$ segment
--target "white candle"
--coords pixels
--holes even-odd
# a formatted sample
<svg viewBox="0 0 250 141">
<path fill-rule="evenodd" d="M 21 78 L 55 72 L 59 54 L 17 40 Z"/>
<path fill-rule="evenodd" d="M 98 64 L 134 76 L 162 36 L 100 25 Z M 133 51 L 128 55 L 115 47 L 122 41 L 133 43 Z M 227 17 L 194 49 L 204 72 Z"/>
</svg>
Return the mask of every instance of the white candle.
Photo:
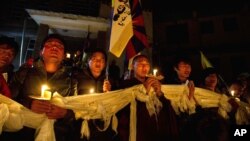
<svg viewBox="0 0 250 141">
<path fill-rule="evenodd" d="M 95 89 L 93 88 L 92 87 L 89 91 L 90 93 L 94 93 Z"/>
<path fill-rule="evenodd" d="M 153 70 L 153 75 L 156 76 L 158 70 L 156 69 Z"/>
<path fill-rule="evenodd" d="M 52 95 L 52 92 L 48 90 L 45 90 L 44 93 L 44 99 L 46 100 L 50 100 Z"/>
<path fill-rule="evenodd" d="M 44 98 L 44 94 L 46 89 L 48 89 L 48 86 L 46 85 L 42 85 L 41 90 L 41 97 Z"/>
<path fill-rule="evenodd" d="M 66 53 L 66 58 L 70 58 L 71 56 L 71 54 L 70 53 Z"/>
<path fill-rule="evenodd" d="M 233 90 L 231 90 L 231 94 L 234 98 L 235 94 L 235 91 Z"/>
</svg>

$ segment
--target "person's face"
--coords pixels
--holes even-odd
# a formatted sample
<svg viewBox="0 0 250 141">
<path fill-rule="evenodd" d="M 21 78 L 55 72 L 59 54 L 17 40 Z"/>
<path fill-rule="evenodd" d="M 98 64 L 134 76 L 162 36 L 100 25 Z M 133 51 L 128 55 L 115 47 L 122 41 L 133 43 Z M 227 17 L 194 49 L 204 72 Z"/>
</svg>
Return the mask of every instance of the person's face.
<svg viewBox="0 0 250 141">
<path fill-rule="evenodd" d="M 217 85 L 218 79 L 216 74 L 215 73 L 213 74 L 209 74 L 205 79 L 205 84 L 206 86 L 210 86 L 215 87 Z"/>
<path fill-rule="evenodd" d="M 143 58 L 138 58 L 134 64 L 133 67 L 135 77 L 145 78 L 148 73 L 149 73 L 150 69 L 150 65 L 148 59 L 141 57 Z"/>
<path fill-rule="evenodd" d="M 94 52 L 92 56 L 88 62 L 88 63 L 90 70 L 94 76 L 98 76 L 97 75 L 99 76 L 105 67 L 106 63 L 105 61 L 105 57 L 103 53 L 99 52 Z"/>
<path fill-rule="evenodd" d="M 14 50 L 11 48 L 9 48 L 7 44 L 4 44 L 0 45 L 0 68 L 2 68 L 11 64 L 15 56 Z"/>
<path fill-rule="evenodd" d="M 177 67 L 178 68 L 175 68 L 176 73 L 177 71 L 178 76 L 182 78 L 186 78 L 187 79 L 190 75 L 192 68 L 191 70 L 191 65 L 184 62 L 180 62 Z"/>
<path fill-rule="evenodd" d="M 60 40 L 52 38 L 45 42 L 44 47 L 41 53 L 42 56 L 45 62 L 56 62 L 61 63 L 63 61 L 64 57 L 64 46 L 62 42 Z"/>
</svg>

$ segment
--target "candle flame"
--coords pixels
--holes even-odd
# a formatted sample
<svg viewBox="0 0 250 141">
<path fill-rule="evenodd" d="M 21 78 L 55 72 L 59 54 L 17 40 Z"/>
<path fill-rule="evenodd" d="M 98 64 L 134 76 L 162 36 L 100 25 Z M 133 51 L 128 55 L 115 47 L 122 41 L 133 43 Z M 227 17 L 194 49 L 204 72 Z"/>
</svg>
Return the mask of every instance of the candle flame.
<svg viewBox="0 0 250 141">
<path fill-rule="evenodd" d="M 156 69 L 153 70 L 153 75 L 156 76 L 158 70 Z"/>
<path fill-rule="evenodd" d="M 234 96 L 235 96 L 235 91 L 233 90 L 231 90 L 231 95 Z"/>
<path fill-rule="evenodd" d="M 66 58 L 70 58 L 71 56 L 71 54 L 70 53 L 66 53 Z"/>
<path fill-rule="evenodd" d="M 95 89 L 94 91 L 94 88 L 92 88 L 88 91 L 91 93 L 94 93 Z"/>
<path fill-rule="evenodd" d="M 45 97 L 44 96 L 45 89 L 46 90 L 50 88 L 46 85 L 42 85 L 41 90 L 41 97 Z"/>
</svg>

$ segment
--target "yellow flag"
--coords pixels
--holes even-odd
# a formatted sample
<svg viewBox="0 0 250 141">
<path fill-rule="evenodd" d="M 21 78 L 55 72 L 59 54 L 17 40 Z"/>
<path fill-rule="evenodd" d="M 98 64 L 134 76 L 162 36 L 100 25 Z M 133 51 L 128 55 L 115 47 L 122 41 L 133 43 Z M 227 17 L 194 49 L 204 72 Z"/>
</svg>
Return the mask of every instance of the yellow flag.
<svg viewBox="0 0 250 141">
<path fill-rule="evenodd" d="M 212 65 L 202 52 L 203 51 L 200 51 L 201 59 L 201 64 L 203 69 L 210 67 L 214 67 Z"/>
<path fill-rule="evenodd" d="M 117 57 L 120 57 L 128 42 L 133 35 L 132 21 L 131 12 L 129 1 L 126 1 L 114 0 L 113 14 L 112 23 L 110 40 L 110 44 L 109 51 Z"/>
</svg>

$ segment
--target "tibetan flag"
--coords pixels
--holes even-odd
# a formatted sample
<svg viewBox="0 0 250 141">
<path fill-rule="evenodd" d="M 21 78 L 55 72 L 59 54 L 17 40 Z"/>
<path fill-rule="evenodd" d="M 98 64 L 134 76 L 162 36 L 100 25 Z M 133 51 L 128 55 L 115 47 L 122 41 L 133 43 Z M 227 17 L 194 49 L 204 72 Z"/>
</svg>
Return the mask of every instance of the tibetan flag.
<svg viewBox="0 0 250 141">
<path fill-rule="evenodd" d="M 139 0 L 129 0 L 132 2 L 130 2 L 132 18 L 133 31 L 133 35 L 132 37 L 129 41 L 126 47 L 126 56 L 127 60 L 128 60 L 137 54 L 145 48 L 148 48 L 149 46 L 145 28 L 143 15 L 141 6 Z"/>
<path fill-rule="evenodd" d="M 203 53 L 200 51 L 201 59 L 201 64 L 203 69 L 210 67 L 214 67 L 212 65 Z"/>
<path fill-rule="evenodd" d="M 120 57 L 128 42 L 133 35 L 132 23 L 132 19 L 129 1 L 127 0 L 114 0 L 113 3 L 113 12 L 112 23 L 110 40 L 110 44 L 109 51 L 117 57 Z"/>
</svg>

